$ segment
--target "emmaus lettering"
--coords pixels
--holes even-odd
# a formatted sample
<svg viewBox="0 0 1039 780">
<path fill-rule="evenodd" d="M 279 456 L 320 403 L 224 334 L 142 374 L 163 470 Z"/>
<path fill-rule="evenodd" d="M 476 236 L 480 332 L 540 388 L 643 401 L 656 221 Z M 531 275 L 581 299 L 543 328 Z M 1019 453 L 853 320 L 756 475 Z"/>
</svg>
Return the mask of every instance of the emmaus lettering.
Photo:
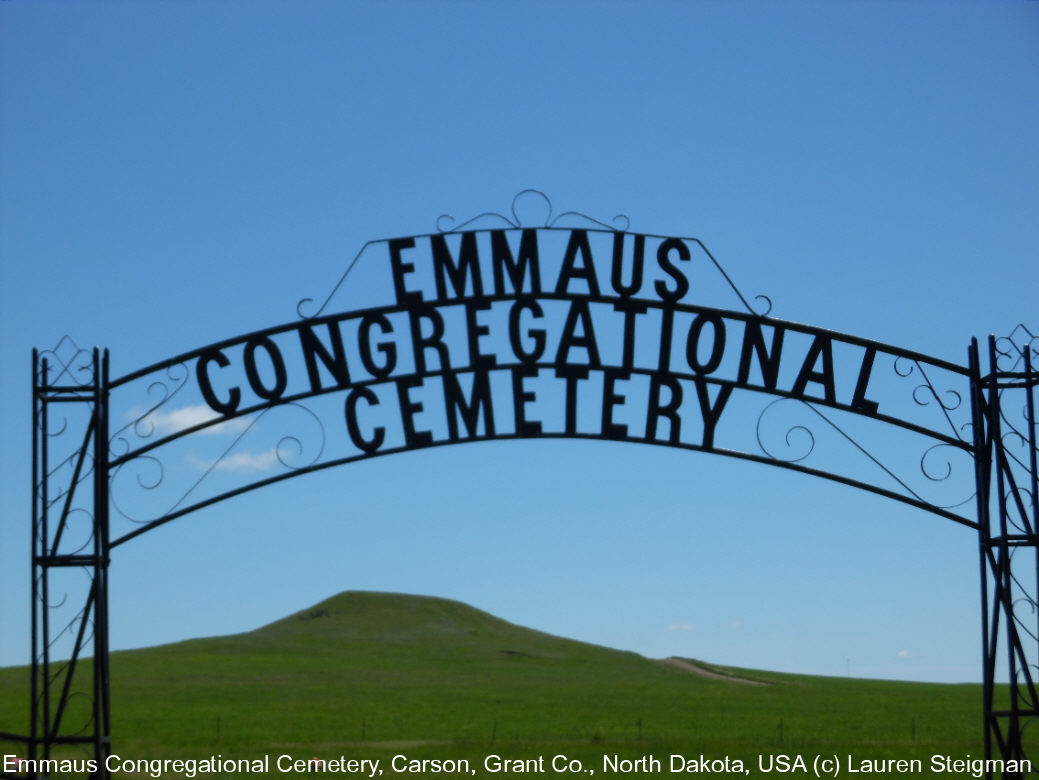
<svg viewBox="0 0 1039 780">
<path fill-rule="evenodd" d="M 486 231 L 490 243 L 478 241 L 484 236 L 476 232 L 460 233 L 456 252 L 452 252 L 445 234 L 397 239 L 387 242 L 395 296 L 398 303 L 423 301 L 423 292 L 409 288 L 409 277 L 422 275 L 423 270 L 434 279 L 434 303 L 444 303 L 471 295 L 478 298 L 487 294 L 484 282 L 488 258 L 493 277 L 493 294 L 500 295 L 528 290 L 537 296 L 544 289 L 560 294 L 583 293 L 598 297 L 602 292 L 600 262 L 604 250 L 608 256 L 610 287 L 616 295 L 623 297 L 642 297 L 671 302 L 681 300 L 690 290 L 690 279 L 684 267 L 692 259 L 692 253 L 686 240 L 615 232 L 609 234 L 608 245 L 599 244 L 598 258 L 593 248 L 593 233 L 582 229 L 568 230 L 565 245 L 554 247 L 562 250 L 553 286 L 544 284 L 542 257 L 546 232 L 530 228 L 522 230 L 515 252 L 509 241 L 509 230 Z M 652 244 L 651 251 L 658 275 L 650 284 L 646 266 L 647 244 Z M 428 242 L 428 252 L 423 252 L 418 241 Z"/>
</svg>

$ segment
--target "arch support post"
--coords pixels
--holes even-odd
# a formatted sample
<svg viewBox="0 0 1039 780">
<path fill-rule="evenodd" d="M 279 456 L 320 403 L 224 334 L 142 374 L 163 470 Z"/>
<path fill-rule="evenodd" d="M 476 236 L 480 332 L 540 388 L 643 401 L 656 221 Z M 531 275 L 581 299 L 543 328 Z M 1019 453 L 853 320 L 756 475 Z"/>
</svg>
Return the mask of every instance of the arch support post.
<svg viewBox="0 0 1039 780">
<path fill-rule="evenodd" d="M 108 600 L 109 542 L 109 387 L 107 350 L 81 350 L 66 337 L 55 350 L 33 354 L 33 429 L 31 571 L 31 668 L 28 735 L 7 737 L 24 743 L 27 763 L 18 777 L 41 778 L 57 774 L 74 777 L 111 778 L 105 763 L 111 751 Z"/>
<path fill-rule="evenodd" d="M 987 777 L 1021 778 L 1030 773 L 1028 762 L 1039 761 L 1039 684 L 1039 503 L 1037 499 L 1037 410 L 1039 403 L 1039 343 L 1030 331 L 1020 326 L 1009 339 L 989 338 L 987 345 L 988 374 L 981 374 L 981 355 L 976 339 L 971 348 L 972 416 L 975 445 L 983 626 L 983 690 L 984 738 Z"/>
</svg>

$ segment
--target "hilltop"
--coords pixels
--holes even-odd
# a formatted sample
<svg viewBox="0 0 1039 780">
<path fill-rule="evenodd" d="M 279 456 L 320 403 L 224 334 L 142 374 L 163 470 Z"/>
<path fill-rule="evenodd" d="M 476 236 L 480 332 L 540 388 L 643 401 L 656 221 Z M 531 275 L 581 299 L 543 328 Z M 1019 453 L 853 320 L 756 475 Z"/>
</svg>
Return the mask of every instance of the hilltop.
<svg viewBox="0 0 1039 780">
<path fill-rule="evenodd" d="M 112 663 L 114 740 L 124 754 L 151 756 L 249 755 L 284 750 L 316 755 L 365 757 L 380 751 L 402 750 L 432 756 L 486 753 L 490 748 L 525 755 L 564 750 L 570 754 L 613 752 L 637 755 L 653 750 L 756 756 L 758 752 L 796 749 L 901 757 L 964 750 L 979 752 L 980 687 L 809 677 L 717 668 L 715 678 L 689 672 L 690 661 L 669 663 L 526 629 L 461 603 L 436 598 L 382 593 L 345 592 L 250 632 L 114 653 Z M 26 671 L 0 669 L 0 721 L 6 726 L 21 717 Z M 770 684 L 753 686 L 732 682 L 733 675 Z"/>
</svg>

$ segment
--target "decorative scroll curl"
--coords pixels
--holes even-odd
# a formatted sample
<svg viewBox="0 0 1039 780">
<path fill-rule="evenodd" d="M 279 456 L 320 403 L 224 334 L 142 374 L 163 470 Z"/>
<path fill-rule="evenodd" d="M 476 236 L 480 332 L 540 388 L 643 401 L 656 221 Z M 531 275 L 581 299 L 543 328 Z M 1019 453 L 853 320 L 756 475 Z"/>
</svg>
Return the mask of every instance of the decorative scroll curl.
<svg viewBox="0 0 1039 780">
<path fill-rule="evenodd" d="M 66 334 L 53 349 L 40 351 L 39 357 L 48 364 L 47 376 L 41 377 L 44 384 L 51 385 L 68 384 L 89 387 L 94 381 L 93 351 L 78 346 L 72 338 Z"/>
<path fill-rule="evenodd" d="M 523 227 L 557 227 L 562 220 L 570 218 L 584 222 L 586 227 L 601 228 L 618 232 L 627 231 L 630 226 L 630 219 L 624 214 L 615 215 L 610 223 L 592 217 L 577 211 L 566 211 L 553 216 L 554 207 L 549 197 L 542 191 L 533 188 L 520 191 L 513 199 L 511 206 L 512 219 L 498 212 L 483 212 L 459 224 L 455 218 L 448 214 L 441 214 L 436 221 L 437 232 L 445 233 L 461 231 L 479 222 L 489 220 L 498 222 L 499 226 L 517 229 Z"/>
<path fill-rule="evenodd" d="M 292 471 L 307 469 L 320 461 L 326 445 L 326 432 L 319 416 L 301 403 L 292 402 L 266 408 L 249 419 L 214 459 L 203 459 L 193 454 L 190 448 L 190 436 L 175 441 L 184 445 L 170 450 L 184 457 L 184 465 L 176 470 L 181 475 L 189 468 L 199 474 L 170 495 L 162 491 L 172 470 L 158 454 L 159 450 L 138 454 L 113 468 L 110 498 L 112 505 L 120 516 L 133 523 L 146 524 L 173 512 L 204 490 L 205 485 L 222 472 L 247 471 L 266 471 L 277 468 Z M 263 449 L 262 441 L 269 440 L 267 423 L 290 412 L 297 416 L 292 425 L 295 432 L 275 436 L 272 444 Z M 140 503 L 142 495 L 154 495 L 153 508 L 144 512 L 131 507 L 131 503 Z M 308 422 L 304 424 L 297 418 L 301 413 Z M 308 437 L 300 434 L 301 429 L 309 432 Z"/>
<path fill-rule="evenodd" d="M 190 371 L 185 363 L 181 362 L 168 367 L 164 370 L 165 378 L 153 380 L 148 386 L 146 392 L 150 399 L 144 411 L 137 410 L 130 421 L 110 435 L 110 451 L 113 456 L 118 457 L 127 453 L 132 446 L 127 434 L 132 431 L 133 435 L 140 439 L 147 439 L 155 435 L 156 429 L 154 414 L 185 388 L 190 377 Z"/>
<path fill-rule="evenodd" d="M 952 389 L 939 390 L 929 377 L 922 364 L 917 360 L 912 360 L 903 356 L 897 356 L 894 361 L 893 366 L 894 373 L 901 378 L 918 377 L 923 380 L 913 388 L 911 396 L 915 404 L 920 407 L 928 407 L 933 404 L 940 410 L 953 434 L 962 441 L 962 436 L 949 413 L 959 410 L 963 404 L 963 397 L 960 391 Z"/>
<path fill-rule="evenodd" d="M 927 448 L 921 456 L 920 461 L 920 471 L 926 479 L 934 483 L 943 483 L 954 484 L 953 478 L 956 473 L 956 467 L 951 456 L 960 455 L 965 469 L 969 470 L 973 462 L 971 458 L 962 449 L 946 443 L 939 443 Z M 938 508 L 951 509 L 963 506 L 974 500 L 976 496 L 976 489 L 971 491 L 961 499 L 952 503 L 935 504 Z M 966 483 L 967 479 L 961 480 Z"/>
<path fill-rule="evenodd" d="M 806 462 L 814 454 L 822 438 L 818 427 L 838 435 L 832 441 L 846 443 L 848 453 L 855 455 L 863 463 L 879 469 L 898 485 L 903 494 L 936 509 L 949 510 L 962 506 L 974 499 L 974 491 L 959 500 L 939 503 L 925 498 L 922 490 L 911 485 L 911 480 L 891 463 L 886 463 L 814 404 L 798 399 L 782 398 L 771 402 L 763 409 L 758 418 L 755 431 L 759 448 L 770 459 L 785 463 L 798 464 Z M 952 478 L 956 472 L 952 456 L 958 453 L 968 462 L 971 457 L 961 448 L 951 443 L 939 442 L 926 448 L 920 458 L 919 467 L 921 473 L 930 483 L 960 484 Z M 779 419 L 777 412 L 781 405 L 792 414 L 798 411 L 811 412 L 807 420 Z"/>
<path fill-rule="evenodd" d="M 110 500 L 113 507 L 120 515 L 132 522 L 141 523 L 148 522 L 148 518 L 137 518 L 128 509 L 124 509 L 121 503 L 120 488 L 124 483 L 120 478 L 130 474 L 134 477 L 138 489 L 150 491 L 158 489 L 163 483 L 165 476 L 165 469 L 160 459 L 152 455 L 145 454 L 138 456 L 131 461 L 113 470 L 111 480 Z"/>
<path fill-rule="evenodd" d="M 1022 371 L 1027 358 L 1031 365 L 1033 371 L 1039 368 L 1039 335 L 1020 322 L 1009 335 L 996 339 L 995 346 L 997 365 L 998 370 L 1005 372 Z"/>
<path fill-rule="evenodd" d="M 928 406 L 935 399 L 944 411 L 953 411 L 957 409 L 961 406 L 963 398 L 959 392 L 954 390 L 946 390 L 940 397 L 935 389 L 927 384 L 917 385 L 913 392 L 913 400 L 920 406 Z"/>
<path fill-rule="evenodd" d="M 1039 336 L 1021 323 L 1009 335 L 995 340 L 994 346 L 996 363 L 1000 370 L 1016 376 L 1019 388 L 1027 388 L 1016 417 L 1007 412 L 1015 408 L 1011 403 L 1004 403 L 1012 397 L 1014 383 L 1001 387 L 998 391 L 1000 399 L 999 409 L 1002 451 L 1026 475 L 1032 473 L 1036 457 L 1039 452 L 1039 438 L 1035 434 L 1039 421 L 1033 419 L 1035 412 L 1033 397 L 1036 379 L 1036 373 L 1039 369 Z"/>
<path fill-rule="evenodd" d="M 752 312 L 762 317 L 768 316 L 771 312 L 773 307 L 773 303 L 770 297 L 762 294 L 754 296 L 754 300 L 760 302 L 759 307 L 750 307 Z"/>
<path fill-rule="evenodd" d="M 806 406 L 803 402 L 792 399 L 780 398 L 769 403 L 762 411 L 758 418 L 756 426 L 756 435 L 758 444 L 761 450 L 771 459 L 788 463 L 797 463 L 806 459 L 814 452 L 816 444 L 816 436 L 807 425 L 799 423 L 790 425 L 785 432 L 781 446 L 766 446 L 765 439 L 768 435 L 763 432 L 763 427 L 767 427 L 766 419 L 771 411 L 781 404 L 793 404 L 800 408 Z M 780 430 L 788 424 L 780 423 Z M 784 446 L 787 452 L 780 452 Z"/>
</svg>

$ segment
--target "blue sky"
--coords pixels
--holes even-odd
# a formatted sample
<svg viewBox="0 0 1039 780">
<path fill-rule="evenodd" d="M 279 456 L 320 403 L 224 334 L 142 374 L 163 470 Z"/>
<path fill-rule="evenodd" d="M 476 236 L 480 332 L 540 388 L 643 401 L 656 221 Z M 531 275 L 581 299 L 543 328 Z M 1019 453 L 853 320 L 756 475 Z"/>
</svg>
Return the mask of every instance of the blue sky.
<svg viewBox="0 0 1039 780">
<path fill-rule="evenodd" d="M 63 335 L 111 349 L 114 376 L 211 342 L 294 319 L 297 300 L 326 295 L 365 240 L 435 231 L 437 216 L 504 211 L 525 187 L 546 192 L 557 211 L 577 210 L 604 220 L 624 212 L 633 231 L 700 237 L 745 293 L 770 295 L 775 315 L 964 362 L 970 338 L 1037 324 L 1039 168 L 1033 140 L 1039 121 L 1039 4 L 1026 0 L 942 2 L 705 2 L 689 3 L 0 2 L 0 288 L 1 412 L 7 444 L 0 456 L 1 665 L 28 661 L 30 350 L 55 346 Z M 118 549 L 111 568 L 112 640 L 117 649 L 250 629 L 347 588 L 402 591 L 456 598 L 523 625 L 653 656 L 684 655 L 727 664 L 822 674 L 950 681 L 979 679 L 981 646 L 976 541 L 969 529 L 846 487 L 716 456 L 618 443 L 552 441 L 481 443 L 377 459 L 286 482 L 178 520 Z"/>
</svg>

